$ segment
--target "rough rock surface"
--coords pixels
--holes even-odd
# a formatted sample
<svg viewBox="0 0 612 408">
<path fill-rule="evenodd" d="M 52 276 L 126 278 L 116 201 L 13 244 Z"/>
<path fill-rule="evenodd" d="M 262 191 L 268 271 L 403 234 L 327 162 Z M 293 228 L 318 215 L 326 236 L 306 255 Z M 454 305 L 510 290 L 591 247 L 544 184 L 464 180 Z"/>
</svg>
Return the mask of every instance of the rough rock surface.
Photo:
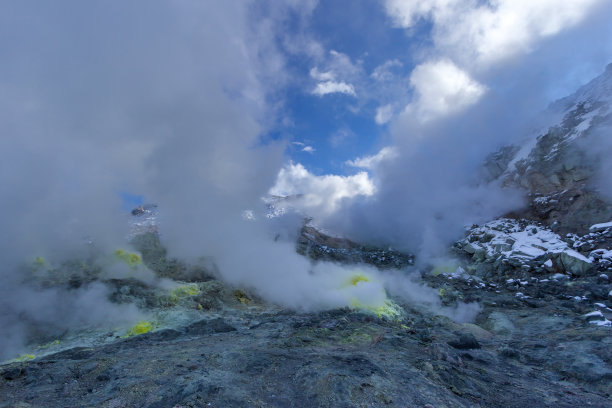
<svg viewBox="0 0 612 408">
<path fill-rule="evenodd" d="M 159 240 L 155 206 L 138 208 L 134 215 L 132 244 L 140 253 L 147 272 L 167 280 L 168 287 L 155 286 L 142 279 L 102 278 L 99 265 L 78 261 L 51 267 L 40 260 L 28 269 L 33 285 L 71 289 L 97 281 L 107 286 L 112 303 L 133 303 L 156 319 L 140 322 L 131 328 L 91 329 L 76 333 L 31 333 L 27 353 L 0 365 L 0 407 L 347 407 L 612 407 L 612 207 L 589 183 L 595 169 L 580 146 L 611 121 L 612 65 L 602 76 L 557 104 L 563 119 L 522 148 L 509 146 L 491 157 L 485 168 L 489 180 L 497 179 L 528 190 L 531 204 L 513 218 L 500 219 L 466 230 L 466 237 L 453 246 L 454 261 L 443 268 L 419 269 L 423 282 L 438 290 L 443 307 L 477 301 L 481 308 L 473 323 L 458 323 L 439 315 L 429 306 L 393 299 L 405 312 L 390 320 L 359 310 L 341 309 L 298 314 L 266 303 L 244 288 L 231 287 L 213 278 L 218 274 L 211 259 L 194 266 L 169 258 Z M 389 248 L 367 246 L 327 234 L 307 222 L 299 234 L 296 251 L 316 262 L 324 260 L 347 264 L 366 263 L 381 269 L 411 270 L 415 258 Z M 284 216 L 284 207 L 275 205 L 269 201 L 270 217 Z M 140 256 L 119 253 L 130 262 L 140 262 Z"/>
<path fill-rule="evenodd" d="M 301 230 L 297 242 L 297 252 L 314 260 L 322 260 L 349 263 L 366 263 L 383 269 L 388 268 L 402 268 L 414 264 L 414 256 L 400 252 L 391 248 L 381 248 L 359 244 L 345 238 L 334 237 L 326 234 L 311 225 L 305 224 Z"/>
<path fill-rule="evenodd" d="M 597 155 L 599 140 L 603 137 L 608 138 L 612 136 L 612 64 L 610 64 L 602 75 L 596 78 L 573 94 L 556 102 L 550 109 L 561 117 L 558 122 L 524 142 L 522 146 L 506 146 L 490 156 L 483 168 L 488 179 L 500 179 L 507 185 L 526 189 L 529 194 L 529 202 L 526 208 L 518 213 L 519 217 L 537 220 L 563 234 L 570 233 L 586 234 L 589 226 L 603 219 L 612 219 L 612 204 L 600 195 L 592 180 L 598 168 L 601 157 Z"/>
<path fill-rule="evenodd" d="M 183 283 L 185 289 L 164 294 L 135 280 L 113 281 L 115 302 L 136 302 L 147 308 L 175 313 L 184 320 L 174 325 L 160 324 L 150 332 L 125 338 L 110 330 L 105 336 L 111 340 L 83 347 L 64 347 L 64 341 L 48 346 L 30 361 L 13 361 L 0 366 L 0 407 L 41 407 L 64 406 L 103 407 L 225 407 L 229 406 L 310 407 L 380 406 L 385 407 L 539 407 L 612 406 L 612 356 L 610 276 L 594 269 L 588 274 L 555 276 L 555 272 L 509 264 L 497 269 L 457 248 L 464 255 L 452 273 L 423 272 L 423 280 L 439 291 L 446 305 L 476 301 L 483 306 L 474 323 L 456 323 L 418 304 L 399 303 L 407 313 L 401 318 L 389 320 L 356 310 L 342 309 L 300 314 L 263 303 L 254 296 L 209 278 L 201 282 Z"/>
<path fill-rule="evenodd" d="M 225 318 L 202 315 L 203 319 L 184 328 L 159 330 L 96 348 L 74 348 L 27 362 L 4 365 L 0 373 L 1 407 L 89 406 L 93 407 L 318 406 L 373 406 L 496 407 L 541 406 L 545 407 L 610 406 L 612 342 L 609 329 L 598 327 L 580 318 L 572 305 L 541 300 L 534 307 L 504 292 L 493 294 L 478 290 L 487 304 L 479 317 L 478 325 L 456 324 L 447 319 L 410 308 L 409 318 L 400 322 L 385 321 L 366 314 L 344 310 L 299 314 L 263 307 L 236 310 Z"/>
</svg>

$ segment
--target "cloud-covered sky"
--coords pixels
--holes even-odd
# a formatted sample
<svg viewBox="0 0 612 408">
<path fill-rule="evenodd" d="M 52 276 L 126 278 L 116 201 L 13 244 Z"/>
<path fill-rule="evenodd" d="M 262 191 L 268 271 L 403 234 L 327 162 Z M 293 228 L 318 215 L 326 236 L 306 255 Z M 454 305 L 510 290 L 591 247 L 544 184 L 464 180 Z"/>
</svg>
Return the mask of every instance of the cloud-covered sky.
<svg viewBox="0 0 612 408">
<path fill-rule="evenodd" d="M 551 102 L 570 93 L 600 73 L 612 57 L 612 4 L 603 0 L 581 0 L 570 2 L 497 0 L 353 1 L 350 7 L 333 1 L 321 1 L 308 9 L 297 29 L 283 32 L 284 44 L 310 44 L 306 47 L 286 47 L 287 67 L 294 79 L 285 95 L 285 113 L 292 118 L 282 134 L 307 143 L 317 150 L 312 154 L 296 151 L 289 152 L 292 163 L 281 171 L 278 182 L 287 192 L 289 183 L 297 187 L 292 191 L 329 199 L 328 208 L 334 208 L 335 196 L 329 194 L 329 183 L 333 181 L 341 192 L 359 175 L 366 174 L 376 193 L 345 200 L 341 215 L 333 214 L 330 221 L 337 229 L 354 233 L 362 239 L 378 237 L 414 247 L 429 229 L 447 231 L 450 238 L 465 223 L 497 215 L 521 203 L 520 196 L 510 196 L 493 186 L 484 188 L 473 178 L 486 155 L 503 145 L 520 141 Z"/>
</svg>

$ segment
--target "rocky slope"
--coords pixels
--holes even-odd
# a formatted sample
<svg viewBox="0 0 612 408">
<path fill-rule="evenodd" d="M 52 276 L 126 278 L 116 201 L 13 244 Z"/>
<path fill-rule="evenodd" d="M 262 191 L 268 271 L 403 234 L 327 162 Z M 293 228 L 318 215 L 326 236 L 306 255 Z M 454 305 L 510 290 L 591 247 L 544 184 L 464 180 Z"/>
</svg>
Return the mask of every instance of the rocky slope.
<svg viewBox="0 0 612 408">
<path fill-rule="evenodd" d="M 556 102 L 551 106 L 549 115 L 561 118 L 555 124 L 525 140 L 521 146 L 507 146 L 490 156 L 485 167 L 489 179 L 502 179 L 506 185 L 518 186 L 527 190 L 530 198 L 529 206 L 518 215 L 525 218 L 537 220 L 564 234 L 569 233 L 586 234 L 589 226 L 603 220 L 612 219 L 612 206 L 608 200 L 602 197 L 593 179 L 601 170 L 601 161 L 606 158 L 605 147 L 609 146 L 612 133 L 612 63 L 602 74 L 570 96 Z"/>
<path fill-rule="evenodd" d="M 117 303 L 133 302 L 152 313 L 151 321 L 140 322 L 127 331 L 119 329 L 69 336 L 33 348 L 32 355 L 25 355 L 0 367 L 0 407 L 82 406 L 87 407 L 225 407 L 229 406 L 312 407 L 394 406 L 437 407 L 541 407 L 611 406 L 612 360 L 610 272 L 602 261 L 611 254 L 600 251 L 584 259 L 545 226 L 501 220 L 473 229 L 455 247 L 457 259 L 443 267 L 423 271 L 422 280 L 438 290 L 444 304 L 451 306 L 461 302 L 479 302 L 482 308 L 474 323 L 457 323 L 432 311 L 427 305 L 395 299 L 405 313 L 388 318 L 355 309 L 341 309 L 315 313 L 297 313 L 264 303 L 248 291 L 228 286 L 210 276 L 204 266 L 193 267 L 168 259 L 154 232 L 137 235 L 134 241 L 148 266 L 159 275 L 176 280 L 176 287 L 164 289 L 134 279 L 106 281 L 112 289 L 111 299 Z M 546 265 L 561 259 L 563 252 L 591 265 L 587 268 Z M 610 234 L 611 226 L 594 226 L 594 234 Z M 347 246 L 347 241 L 327 239 L 322 242 Z"/>
<path fill-rule="evenodd" d="M 612 407 L 612 208 L 592 181 L 599 168 L 584 146 L 599 136 L 611 120 L 612 66 L 603 75 L 554 107 L 561 112 L 562 120 L 521 147 L 508 146 L 492 156 L 487 165 L 489 177 L 529 190 L 530 205 L 521 212 L 466 229 L 466 236 L 454 244 L 442 263 L 416 269 L 414 256 L 388 248 L 371 247 L 325 232 L 307 220 L 297 237 L 296 250 L 313 262 L 332 261 L 348 265 L 368 264 L 382 270 L 399 270 L 409 279 L 418 279 L 424 291 L 438 291 L 440 304 L 435 307 L 423 301 L 393 298 L 399 313 L 384 314 L 358 307 L 302 313 L 267 304 L 246 288 L 232 287 L 218 280 L 213 260 L 205 259 L 193 266 L 169 257 L 159 238 L 155 207 L 142 207 L 133 212 L 133 233 L 129 238 L 137 253 L 117 251 L 112 258 L 128 266 L 134 278 L 101 276 L 98 265 L 81 262 L 51 266 L 38 259 L 29 271 L 35 285 L 71 288 L 102 282 L 109 290 L 109 299 L 116 304 L 134 304 L 147 313 L 147 319 L 128 327 L 88 328 L 77 332 L 31 333 L 28 351 L 0 365 L 0 407 L 316 407 L 577 407 Z M 459 323 L 439 314 L 443 308 L 455 310 L 473 301 L 481 307 L 473 323 Z M 276 198 L 267 202 L 269 219 L 285 215 Z M 152 273 L 158 281 L 137 278 L 142 269 Z M 256 215 L 247 211 L 246 220 Z"/>
</svg>

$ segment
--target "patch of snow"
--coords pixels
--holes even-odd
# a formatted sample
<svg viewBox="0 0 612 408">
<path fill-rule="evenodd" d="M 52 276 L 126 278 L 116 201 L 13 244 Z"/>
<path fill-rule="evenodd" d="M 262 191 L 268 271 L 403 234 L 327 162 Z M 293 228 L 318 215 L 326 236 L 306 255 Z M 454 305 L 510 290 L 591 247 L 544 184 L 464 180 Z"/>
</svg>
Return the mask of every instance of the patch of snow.
<svg viewBox="0 0 612 408">
<path fill-rule="evenodd" d="M 589 229 L 591 231 L 599 231 L 607 229 L 612 227 L 612 221 L 609 221 L 609 222 L 597 224 L 592 225 Z"/>
<path fill-rule="evenodd" d="M 609 320 L 605 318 L 602 320 L 598 320 L 590 322 L 591 324 L 595 324 L 600 327 L 612 327 L 612 321 Z"/>
<path fill-rule="evenodd" d="M 598 249 L 596 250 L 595 250 L 590 253 L 590 257 L 594 258 L 595 259 L 608 259 L 612 260 L 612 250 Z"/>
<path fill-rule="evenodd" d="M 253 210 L 244 210 L 241 215 L 244 220 L 255 221 L 256 219 L 255 214 Z"/>
<path fill-rule="evenodd" d="M 533 200 L 535 203 L 542 204 L 546 204 L 550 198 L 550 196 L 545 196 L 541 197 L 537 197 Z"/>
<path fill-rule="evenodd" d="M 567 256 L 574 258 L 586 263 L 592 262 L 577 251 L 572 250 L 568 245 L 559 235 L 540 225 L 503 218 L 488 223 L 480 227 L 473 228 L 462 242 L 463 246 L 471 245 L 477 252 L 483 248 L 486 252 L 487 259 L 509 259 L 514 261 L 517 266 L 522 265 L 548 254 L 559 254 L 563 253 Z M 549 258 L 546 265 L 553 266 Z M 529 264 L 524 267 L 529 268 Z"/>
</svg>

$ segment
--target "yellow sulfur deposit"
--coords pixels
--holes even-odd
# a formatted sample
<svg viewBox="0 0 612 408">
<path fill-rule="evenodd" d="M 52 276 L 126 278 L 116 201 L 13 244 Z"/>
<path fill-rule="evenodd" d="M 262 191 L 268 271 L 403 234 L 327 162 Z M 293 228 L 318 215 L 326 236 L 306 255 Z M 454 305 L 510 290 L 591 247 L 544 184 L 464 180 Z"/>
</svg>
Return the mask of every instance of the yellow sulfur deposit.
<svg viewBox="0 0 612 408">
<path fill-rule="evenodd" d="M 175 297 L 180 298 L 197 295 L 200 291 L 198 286 L 196 285 L 198 284 L 190 284 L 186 285 L 183 285 L 176 288 L 172 290 L 171 294 Z"/>
<path fill-rule="evenodd" d="M 241 290 L 235 290 L 234 293 L 235 298 L 241 303 L 244 304 L 248 304 L 252 301 L 251 300 L 246 293 L 245 293 Z"/>
<path fill-rule="evenodd" d="M 139 254 L 128 252 L 122 249 L 117 249 L 114 253 L 115 257 L 123 262 L 125 262 L 130 268 L 135 269 L 143 262 Z"/>
<path fill-rule="evenodd" d="M 35 273 L 40 272 L 47 270 L 49 266 L 47 262 L 44 258 L 40 256 L 36 256 L 36 257 L 32 262 L 30 267 L 31 271 Z"/>
<path fill-rule="evenodd" d="M 350 306 L 351 308 L 369 312 L 374 314 L 380 318 L 386 318 L 390 320 L 398 320 L 403 316 L 404 312 L 402 308 L 390 299 L 385 299 L 383 303 L 379 305 L 364 304 L 355 298 L 350 300 Z M 362 274 L 354 274 L 349 279 L 347 286 L 356 286 L 362 282 L 366 283 L 371 282 L 370 278 Z M 381 289 L 385 298 L 387 293 L 384 293 L 384 289 Z"/>
<path fill-rule="evenodd" d="M 150 322 L 146 321 L 141 321 L 137 323 L 137 324 L 130 328 L 130 329 L 125 336 L 122 336 L 125 338 L 134 336 L 150 332 L 153 328 L 153 326 Z"/>
<path fill-rule="evenodd" d="M 200 290 L 197 284 L 193 283 L 189 284 L 183 285 L 177 287 L 170 292 L 170 299 L 171 303 L 176 304 L 179 299 L 185 298 L 190 296 L 194 296 L 200 293 Z"/>
<path fill-rule="evenodd" d="M 369 312 L 374 314 L 380 318 L 385 318 L 391 320 L 400 320 L 404 313 L 402 308 L 390 299 L 386 299 L 382 305 L 378 306 L 366 305 L 360 302 L 355 299 L 351 299 L 351 308 Z"/>
<path fill-rule="evenodd" d="M 355 286 L 360 282 L 370 282 L 370 279 L 367 277 L 363 275 L 359 274 L 354 274 L 349 280 L 349 284 L 353 286 Z"/>
<path fill-rule="evenodd" d="M 376 314 L 380 318 L 386 318 L 390 320 L 400 320 L 404 312 L 401 307 L 391 300 L 387 299 L 382 306 L 371 308 L 371 311 Z"/>
<path fill-rule="evenodd" d="M 44 267 L 46 264 L 46 262 L 44 258 L 40 256 L 37 256 L 35 259 L 34 264 L 35 266 L 40 267 Z"/>
<path fill-rule="evenodd" d="M 23 354 L 16 358 L 14 361 L 19 362 L 29 361 L 35 359 L 35 355 L 29 354 Z"/>
<path fill-rule="evenodd" d="M 37 349 L 43 350 L 60 344 L 60 340 L 59 339 L 39 346 L 38 345 Z"/>
</svg>

